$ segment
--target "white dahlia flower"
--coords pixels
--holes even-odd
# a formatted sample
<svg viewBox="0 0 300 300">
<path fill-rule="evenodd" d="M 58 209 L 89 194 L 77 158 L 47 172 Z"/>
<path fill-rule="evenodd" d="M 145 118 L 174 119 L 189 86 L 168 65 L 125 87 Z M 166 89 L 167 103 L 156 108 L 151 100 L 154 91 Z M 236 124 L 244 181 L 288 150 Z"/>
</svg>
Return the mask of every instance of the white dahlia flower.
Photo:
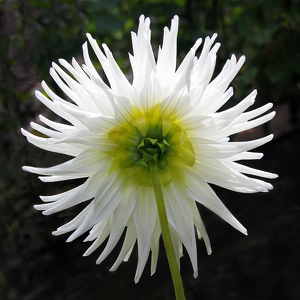
<svg viewBox="0 0 300 300">
<path fill-rule="evenodd" d="M 101 50 L 94 39 L 87 33 L 87 37 L 109 81 L 108 86 L 99 75 L 90 60 L 87 43 L 82 44 L 85 64 L 81 67 L 74 58 L 71 64 L 60 58 L 59 63 L 68 71 L 69 75 L 54 62 L 49 72 L 57 84 L 72 102 L 60 98 L 42 81 L 42 86 L 49 98 L 37 90 L 36 97 L 51 110 L 69 123 L 68 125 L 52 121 L 43 116 L 39 118 L 47 127 L 32 122 L 30 127 L 49 137 L 36 136 L 22 129 L 29 142 L 45 150 L 69 155 L 75 157 L 62 164 L 48 168 L 23 166 L 23 170 L 42 175 L 40 179 L 46 183 L 79 178 L 87 178 L 84 183 L 71 190 L 51 196 L 40 196 L 43 203 L 34 207 L 47 215 L 61 211 L 83 202 L 87 203 L 86 208 L 71 221 L 57 229 L 53 234 L 57 235 L 72 232 L 67 241 L 72 241 L 89 230 L 86 240 L 93 242 L 84 254 L 88 255 L 94 251 L 108 238 L 106 246 L 96 262 L 102 262 L 115 246 L 126 228 L 124 243 L 112 270 L 128 259 L 136 242 L 138 250 L 138 262 L 135 281 L 139 280 L 151 250 L 151 274 L 156 269 L 161 231 L 161 227 L 156 200 L 154 181 L 161 183 L 162 192 L 177 263 L 183 251 L 182 243 L 190 257 L 195 276 L 197 276 L 197 259 L 195 229 L 199 238 L 203 238 L 209 255 L 211 251 L 211 245 L 196 204 L 200 203 L 218 215 L 240 232 L 247 234 L 246 230 L 229 211 L 214 192 L 209 184 L 214 184 L 233 191 L 244 193 L 265 192 L 271 189 L 273 185 L 247 175 L 276 179 L 277 175 L 241 165 L 238 161 L 260 159 L 264 154 L 249 151 L 270 141 L 273 135 L 247 142 L 230 142 L 228 136 L 261 125 L 274 117 L 275 111 L 261 116 L 272 107 L 271 103 L 256 109 L 245 112 L 254 102 L 256 94 L 255 90 L 237 105 L 229 109 L 218 111 L 233 96 L 233 89 L 229 85 L 245 61 L 244 55 L 238 61 L 233 54 L 218 75 L 211 81 L 215 65 L 219 43 L 214 44 L 217 34 L 206 38 L 199 58 L 195 53 L 203 40 L 199 38 L 176 70 L 176 44 L 178 29 L 178 16 L 173 18 L 170 30 L 165 27 L 162 46 L 155 59 L 150 42 L 150 20 L 141 15 L 137 34 L 132 32 L 133 55 L 129 57 L 133 72 L 133 83 L 129 82 L 118 66 L 107 46 L 103 44 Z"/>
</svg>

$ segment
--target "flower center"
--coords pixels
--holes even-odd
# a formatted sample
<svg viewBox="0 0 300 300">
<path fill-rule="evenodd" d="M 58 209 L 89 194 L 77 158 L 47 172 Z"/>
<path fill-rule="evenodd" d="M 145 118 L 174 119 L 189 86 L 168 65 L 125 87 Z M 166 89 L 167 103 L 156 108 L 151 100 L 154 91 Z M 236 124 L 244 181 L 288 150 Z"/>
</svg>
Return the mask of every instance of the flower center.
<svg viewBox="0 0 300 300">
<path fill-rule="evenodd" d="M 156 162 L 159 169 L 159 174 L 161 182 L 165 186 L 174 181 L 179 181 L 185 185 L 182 168 L 194 166 L 195 158 L 195 153 L 192 145 L 188 140 L 185 131 L 173 121 L 164 118 L 159 115 L 157 106 L 149 112 L 134 119 L 129 123 L 124 123 L 123 126 L 116 127 L 109 131 L 108 136 L 116 145 L 115 150 L 106 153 L 113 157 L 112 164 L 112 170 L 118 168 L 125 172 L 127 176 L 134 176 L 137 183 L 144 186 L 152 186 L 152 181 L 150 171 L 150 162 Z"/>
<path fill-rule="evenodd" d="M 172 148 L 170 144 L 169 144 L 163 137 L 161 141 L 159 139 L 155 139 L 144 137 L 146 138 L 143 138 L 140 144 L 137 148 L 140 153 L 142 154 L 142 158 L 135 164 L 140 165 L 147 167 L 150 167 L 149 163 L 152 161 L 156 162 L 159 168 L 163 170 L 168 166 L 168 161 L 167 156 L 168 150 Z"/>
</svg>

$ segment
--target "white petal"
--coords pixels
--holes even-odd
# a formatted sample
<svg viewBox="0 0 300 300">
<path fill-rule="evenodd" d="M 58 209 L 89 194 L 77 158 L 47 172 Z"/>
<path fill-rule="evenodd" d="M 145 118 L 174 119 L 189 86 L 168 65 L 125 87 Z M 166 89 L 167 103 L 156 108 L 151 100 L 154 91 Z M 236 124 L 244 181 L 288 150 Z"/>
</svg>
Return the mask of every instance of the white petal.
<svg viewBox="0 0 300 300">
<path fill-rule="evenodd" d="M 93 252 L 105 241 L 109 234 L 111 230 L 111 226 L 112 224 L 111 219 L 110 217 L 95 225 L 90 232 L 89 236 L 84 240 L 85 242 L 95 240 L 92 244 L 86 251 L 83 255 L 83 256 L 87 256 L 91 254 Z"/>
<path fill-rule="evenodd" d="M 67 242 L 71 242 L 72 241 L 88 230 L 91 227 L 90 222 L 91 224 L 91 219 L 94 213 L 94 201 L 92 201 L 87 207 L 87 209 L 85 217 L 81 220 L 80 224 L 77 228 L 71 235 L 67 240 Z"/>
<path fill-rule="evenodd" d="M 188 178 L 187 183 L 188 181 L 189 188 L 182 191 L 196 201 L 200 203 L 214 212 L 235 228 L 241 232 L 247 235 L 247 230 L 241 225 L 220 200 L 214 192 L 204 180 L 196 174 L 191 172 L 187 170 L 186 175 Z"/>
<path fill-rule="evenodd" d="M 257 176 L 267 178 L 273 179 L 278 177 L 278 175 L 273 173 L 263 171 L 246 166 L 230 161 L 226 161 L 225 163 L 230 167 L 235 169 L 237 171 L 243 173 Z"/>
<path fill-rule="evenodd" d="M 45 202 L 49 202 L 45 204 L 35 205 L 34 207 L 39 210 L 44 210 L 43 214 L 48 215 L 71 207 L 95 197 L 97 190 L 106 179 L 104 175 L 108 172 L 108 166 L 103 166 L 103 168 L 93 175 L 88 178 L 85 183 L 69 191 L 57 195 L 49 196 L 41 196 L 41 199 Z"/>
<path fill-rule="evenodd" d="M 152 254 L 151 259 L 151 276 L 155 273 L 157 264 L 159 249 L 159 242 L 161 234 L 161 231 L 159 219 L 157 217 L 153 233 L 153 236 L 151 244 L 151 250 Z"/>
<path fill-rule="evenodd" d="M 22 134 L 25 136 L 30 143 L 42 149 L 53 152 L 60 153 L 72 156 L 76 156 L 80 153 L 82 152 L 82 148 L 80 149 L 79 147 L 72 145 L 67 145 L 65 144 L 55 145 L 49 142 L 52 140 L 48 138 L 44 138 L 36 136 L 23 129 L 21 129 Z M 84 145 L 79 145 L 85 148 Z"/>
<path fill-rule="evenodd" d="M 93 39 L 91 35 L 88 33 L 86 35 L 97 57 L 108 79 L 113 90 L 117 89 L 116 88 L 116 85 L 110 68 L 108 60 L 100 49 L 95 39 Z"/>
<path fill-rule="evenodd" d="M 135 282 L 138 282 L 142 273 L 148 258 L 151 244 L 152 240 L 152 236 L 157 215 L 157 211 L 154 193 L 152 188 L 144 187 L 139 185 L 138 193 L 138 197 L 136 207 L 133 214 L 135 224 L 137 232 L 138 252 L 138 264 L 135 276 Z"/>
<path fill-rule="evenodd" d="M 97 264 L 101 263 L 113 249 L 120 238 L 123 231 L 131 215 L 136 203 L 137 192 L 135 186 L 131 183 L 126 186 L 123 192 L 122 198 L 115 211 L 114 210 L 112 226 L 109 239 L 105 248 L 97 260 Z"/>
<path fill-rule="evenodd" d="M 194 277 L 197 277 L 198 273 L 197 260 L 196 244 L 193 220 L 193 216 L 189 205 L 184 194 L 172 183 L 164 189 L 164 197 L 165 201 L 168 220 L 173 227 L 176 231 L 188 252 L 193 266 L 194 272 Z"/>
<path fill-rule="evenodd" d="M 55 106 L 54 102 L 49 99 L 40 92 L 36 90 L 35 95 L 45 106 L 46 106 L 56 114 L 64 119 L 68 121 L 72 124 L 78 129 L 84 128 L 83 127 L 83 125 L 75 118 L 71 115 L 62 110 L 62 109 Z M 45 88 L 46 84 L 43 84 L 43 81 L 42 84 L 45 90 Z M 51 97 L 48 92 L 47 94 Z"/>
<path fill-rule="evenodd" d="M 198 231 L 198 234 L 199 238 L 203 238 L 205 243 L 208 255 L 212 254 L 212 250 L 208 234 L 207 233 L 206 229 L 199 212 L 197 207 L 195 201 L 191 199 L 188 197 L 186 197 L 187 200 L 191 208 L 191 209 L 193 216 L 193 220 L 196 227 Z"/>
<path fill-rule="evenodd" d="M 73 126 L 56 122 L 54 122 L 41 115 L 39 115 L 40 120 L 45 124 L 50 127 L 51 127 L 56 130 L 61 132 L 68 133 L 73 133 L 77 131 L 77 129 Z"/>
<path fill-rule="evenodd" d="M 98 150 L 94 148 L 88 148 L 80 153 L 78 156 L 73 159 L 59 165 L 47 168 L 38 168 L 26 166 L 23 167 L 23 170 L 34 173 L 44 175 L 65 175 L 83 173 L 81 172 L 88 173 L 92 173 L 101 169 L 111 161 L 107 159 L 107 155 L 102 153 Z"/>
<path fill-rule="evenodd" d="M 116 261 L 112 267 L 111 267 L 110 271 L 115 271 L 123 260 L 127 260 L 129 256 L 130 255 L 134 245 L 137 238 L 136 228 L 134 223 L 133 218 L 131 218 L 129 223 L 127 229 L 123 245 L 119 255 Z"/>
<path fill-rule="evenodd" d="M 36 123 L 32 122 L 30 122 L 30 126 L 37 131 L 38 131 L 43 134 L 49 137 L 54 138 L 61 138 L 65 135 L 63 133 L 55 131 L 52 130 L 44 127 Z"/>
<path fill-rule="evenodd" d="M 178 29 L 179 20 L 178 16 L 174 16 L 171 22 L 171 26 L 170 31 L 166 26 L 164 29 L 163 44 L 159 51 L 157 61 L 157 72 L 160 79 L 169 82 L 172 80 L 172 75 L 174 75 L 176 66 L 177 44 L 176 44 Z M 171 75 L 168 79 L 168 76 L 164 76 L 166 73 Z M 164 85 L 167 83 L 163 84 Z"/>
<path fill-rule="evenodd" d="M 95 196 L 94 203 L 95 201 L 95 212 L 91 221 L 93 225 L 107 218 L 116 208 L 120 202 L 125 188 L 124 180 L 126 176 L 117 170 L 112 173 L 100 184 Z"/>
<path fill-rule="evenodd" d="M 227 166 L 221 161 L 213 159 L 209 157 L 202 156 L 203 160 L 200 162 L 196 162 L 193 168 L 195 173 L 196 172 L 207 182 L 218 185 L 227 189 L 239 192 L 250 193 L 261 192 L 265 192 L 273 188 L 270 184 L 256 179 L 250 178 L 240 173 L 234 169 Z"/>
</svg>

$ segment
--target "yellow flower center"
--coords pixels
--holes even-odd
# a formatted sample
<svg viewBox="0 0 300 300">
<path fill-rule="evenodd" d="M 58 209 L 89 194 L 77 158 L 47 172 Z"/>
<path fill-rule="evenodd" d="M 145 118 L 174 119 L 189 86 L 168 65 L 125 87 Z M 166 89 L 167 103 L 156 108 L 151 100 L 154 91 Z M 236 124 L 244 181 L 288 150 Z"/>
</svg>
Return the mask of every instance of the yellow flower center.
<svg viewBox="0 0 300 300">
<path fill-rule="evenodd" d="M 173 181 L 186 186 L 182 170 L 183 167 L 193 166 L 195 161 L 195 153 L 192 145 L 188 140 L 186 132 L 174 121 L 164 118 L 159 115 L 159 106 L 155 106 L 150 111 L 143 114 L 136 113 L 136 117 L 129 123 L 125 123 L 121 126 L 113 128 L 107 135 L 116 145 L 115 150 L 106 153 L 113 157 L 112 164 L 112 170 L 119 168 L 128 176 L 134 176 L 135 181 L 140 185 L 147 186 L 152 186 L 152 181 L 150 171 L 150 162 L 156 162 L 159 169 L 159 174 L 162 185 L 166 186 Z"/>
</svg>

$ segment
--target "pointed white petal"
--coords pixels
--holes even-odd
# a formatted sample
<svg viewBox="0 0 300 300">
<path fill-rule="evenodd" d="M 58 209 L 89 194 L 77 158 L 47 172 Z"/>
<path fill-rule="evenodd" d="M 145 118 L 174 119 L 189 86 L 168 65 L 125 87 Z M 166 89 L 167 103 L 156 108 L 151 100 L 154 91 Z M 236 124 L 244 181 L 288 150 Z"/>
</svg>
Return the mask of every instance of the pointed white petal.
<svg viewBox="0 0 300 300">
<path fill-rule="evenodd" d="M 97 264 L 101 263 L 113 249 L 120 238 L 123 231 L 131 215 L 136 203 L 136 199 L 137 195 L 136 187 L 131 183 L 126 185 L 126 188 L 124 189 L 122 198 L 115 211 L 114 210 L 112 226 L 109 239 L 105 248 L 97 260 Z"/>
<path fill-rule="evenodd" d="M 161 231 L 159 219 L 157 217 L 153 233 L 153 236 L 151 244 L 151 253 L 152 251 L 151 260 L 151 276 L 155 273 L 157 264 L 159 249 L 159 242 L 161 234 Z"/>
<path fill-rule="evenodd" d="M 196 227 L 198 231 L 198 234 L 199 238 L 203 238 L 205 243 L 208 255 L 212 254 L 212 250 L 208 234 L 207 233 L 206 229 L 199 212 L 197 207 L 195 201 L 188 197 L 186 197 L 187 200 L 191 208 L 191 209 L 193 216 L 193 220 Z"/>
<path fill-rule="evenodd" d="M 72 156 L 76 156 L 83 151 L 82 150 L 82 149 L 74 145 L 67 145 L 65 144 L 55 145 L 49 142 L 53 141 L 51 138 L 44 138 L 36 136 L 23 129 L 21 129 L 22 134 L 25 136 L 30 143 L 42 149 L 53 152 L 60 153 Z"/>
<path fill-rule="evenodd" d="M 123 260 L 127 260 L 129 256 L 130 255 L 134 245 L 137 238 L 136 228 L 134 223 L 133 218 L 131 218 L 127 228 L 126 234 L 122 248 L 118 257 L 116 261 L 112 267 L 111 267 L 110 271 L 115 271 Z"/>
<path fill-rule="evenodd" d="M 91 229 L 89 236 L 83 241 L 90 241 L 95 240 L 92 244 L 86 251 L 83 255 L 83 256 L 87 256 L 89 255 L 97 249 L 105 241 L 108 236 L 110 232 L 112 223 L 111 222 L 110 217 L 95 225 L 92 230 Z"/>
<path fill-rule="evenodd" d="M 195 236 L 193 220 L 193 216 L 189 205 L 186 199 L 184 194 L 172 183 L 164 189 L 164 196 L 166 207 L 167 214 L 169 222 L 176 231 L 182 242 L 187 250 L 191 260 L 193 266 L 194 272 L 194 277 L 197 277 L 198 272 L 197 261 L 197 257 Z"/>
<path fill-rule="evenodd" d="M 152 236 L 157 215 L 157 211 L 155 198 L 154 193 L 152 188 L 147 187 L 139 186 L 138 193 L 138 197 L 136 207 L 133 213 L 134 220 L 137 232 L 138 254 L 138 264 L 135 276 L 135 282 L 138 282 L 142 273 L 148 258 L 151 244 L 152 240 Z"/>
<path fill-rule="evenodd" d="M 225 206 L 220 200 L 208 184 L 199 176 L 192 172 L 187 170 L 186 175 L 188 178 L 188 182 L 189 188 L 182 191 L 185 193 L 191 198 L 205 206 L 214 212 L 235 228 L 241 232 L 247 235 L 247 231 L 237 220 L 229 211 Z"/>
</svg>

